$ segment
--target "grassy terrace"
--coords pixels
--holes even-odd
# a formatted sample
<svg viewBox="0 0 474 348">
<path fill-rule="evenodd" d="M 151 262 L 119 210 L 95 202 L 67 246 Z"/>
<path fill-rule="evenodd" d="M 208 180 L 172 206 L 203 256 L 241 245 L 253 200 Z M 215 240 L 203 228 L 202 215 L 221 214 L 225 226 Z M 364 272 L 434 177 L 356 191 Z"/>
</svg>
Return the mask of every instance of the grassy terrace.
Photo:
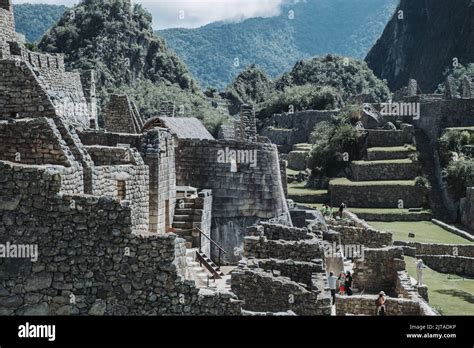
<svg viewBox="0 0 474 348">
<path fill-rule="evenodd" d="M 412 152 L 416 151 L 415 147 L 411 145 L 409 145 L 407 146 L 385 147 L 372 147 L 367 149 L 367 152 Z"/>
<path fill-rule="evenodd" d="M 428 287 L 430 304 L 438 310 L 442 315 L 474 315 L 474 279 L 463 279 L 458 276 L 440 273 L 427 268 L 424 271 L 424 281 Z M 405 256 L 408 273 L 416 279 L 416 272 L 415 259 L 410 257 Z"/>
<path fill-rule="evenodd" d="M 381 164 L 413 164 L 413 161 L 410 159 L 396 159 L 392 160 L 384 160 L 364 161 L 354 161 L 351 163 L 358 165 L 365 165 L 367 166 Z"/>
<path fill-rule="evenodd" d="M 330 181 L 330 185 L 351 186 L 389 186 L 387 185 L 394 186 L 414 186 L 416 181 L 412 180 L 408 180 L 386 181 L 351 181 L 346 178 L 338 178 Z"/>
<path fill-rule="evenodd" d="M 423 243 L 457 244 L 474 244 L 474 243 L 461 237 L 447 231 L 429 221 L 403 222 L 381 222 L 369 221 L 368 223 L 378 230 L 390 232 L 393 234 L 393 239 L 401 241 L 411 241 Z M 407 233 L 414 233 L 416 238 L 409 238 Z"/>
<path fill-rule="evenodd" d="M 306 183 L 307 182 L 300 182 L 302 183 L 294 182 L 290 184 L 288 184 L 288 194 L 291 195 L 325 195 L 329 192 L 326 190 L 319 190 L 307 188 L 305 187 Z"/>
<path fill-rule="evenodd" d="M 294 170 L 287 168 L 286 171 L 287 175 L 296 175 L 300 173 L 300 171 Z M 288 185 L 290 185 L 289 183 Z"/>
</svg>

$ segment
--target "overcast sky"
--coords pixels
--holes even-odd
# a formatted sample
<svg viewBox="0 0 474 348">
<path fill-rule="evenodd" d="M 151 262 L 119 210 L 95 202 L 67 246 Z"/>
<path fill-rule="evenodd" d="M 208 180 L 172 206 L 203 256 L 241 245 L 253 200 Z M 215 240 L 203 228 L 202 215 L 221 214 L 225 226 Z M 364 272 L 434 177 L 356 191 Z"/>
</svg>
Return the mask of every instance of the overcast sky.
<svg viewBox="0 0 474 348">
<path fill-rule="evenodd" d="M 231 20 L 235 21 L 255 17 L 271 17 L 279 14 L 281 4 L 290 0 L 133 0 L 134 2 L 143 4 L 153 15 L 153 24 L 155 29 L 159 29 L 175 27 L 184 27 L 189 28 L 198 27 L 215 21 L 226 20 Z M 37 3 L 60 4 L 70 6 L 78 2 L 78 0 L 13 0 L 14 4 L 25 3 Z"/>
</svg>

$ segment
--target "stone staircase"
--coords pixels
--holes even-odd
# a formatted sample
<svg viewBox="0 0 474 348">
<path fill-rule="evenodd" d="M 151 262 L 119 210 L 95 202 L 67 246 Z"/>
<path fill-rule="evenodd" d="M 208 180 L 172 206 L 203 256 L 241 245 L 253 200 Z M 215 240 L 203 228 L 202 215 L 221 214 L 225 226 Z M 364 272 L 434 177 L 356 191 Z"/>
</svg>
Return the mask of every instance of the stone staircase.
<svg viewBox="0 0 474 348">
<path fill-rule="evenodd" d="M 204 278 L 208 283 L 208 279 L 212 279 L 214 280 L 221 279 L 225 276 L 221 271 L 219 265 L 216 265 L 205 252 L 201 251 L 201 247 L 200 243 L 201 239 L 207 237 L 201 236 L 200 229 L 195 226 L 195 217 L 197 212 L 196 203 L 197 196 L 192 196 L 190 197 L 186 197 L 178 198 L 175 209 L 175 213 L 172 228 L 173 226 L 173 232 L 186 241 L 186 247 L 188 251 L 187 258 L 188 266 L 193 276 L 196 281 L 202 283 Z"/>
<path fill-rule="evenodd" d="M 216 282 L 210 282 L 211 277 L 204 267 L 201 266 L 196 260 L 196 254 L 199 250 L 191 248 L 192 249 L 187 249 L 186 256 L 186 265 L 187 263 L 186 272 L 186 278 L 191 279 L 195 281 L 197 287 L 211 287 Z"/>
<path fill-rule="evenodd" d="M 357 208 L 385 208 L 389 209 L 402 208 L 420 208 L 426 204 L 422 190 L 415 183 L 415 178 L 421 174 L 421 169 L 418 161 L 412 159 L 412 155 L 416 153 L 412 138 L 406 130 L 392 130 L 380 131 L 370 131 L 367 141 L 368 147 L 364 160 L 351 162 L 346 178 L 339 178 L 331 180 L 330 185 L 331 202 L 335 206 L 345 203 L 348 207 Z"/>
<path fill-rule="evenodd" d="M 186 240 L 186 247 L 189 249 L 197 246 L 197 242 L 193 236 L 193 227 L 195 206 L 195 202 L 196 198 L 181 198 L 177 200 L 174 218 L 172 227 L 175 234 L 182 238 Z"/>
</svg>

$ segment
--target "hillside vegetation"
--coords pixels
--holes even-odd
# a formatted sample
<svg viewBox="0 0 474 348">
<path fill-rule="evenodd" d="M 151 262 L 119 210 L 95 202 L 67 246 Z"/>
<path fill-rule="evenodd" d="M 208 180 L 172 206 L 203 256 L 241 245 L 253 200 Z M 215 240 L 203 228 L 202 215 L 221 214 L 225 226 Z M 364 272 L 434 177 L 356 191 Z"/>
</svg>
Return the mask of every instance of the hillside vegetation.
<svg viewBox="0 0 474 348">
<path fill-rule="evenodd" d="M 212 86 L 223 90 L 242 70 L 251 64 L 256 64 L 274 78 L 288 70 L 300 59 L 331 53 L 361 59 L 365 56 L 380 35 L 399 1 L 397 0 L 307 0 L 291 4 L 292 1 L 286 1 L 279 16 L 268 18 L 253 18 L 237 23 L 215 23 L 196 29 L 166 29 L 158 32 L 183 59 L 203 86 Z"/>
<path fill-rule="evenodd" d="M 28 3 L 24 4 L 14 4 L 14 13 L 16 24 L 16 31 L 25 35 L 28 42 L 35 42 L 39 40 L 47 30 L 51 28 L 61 17 L 68 8 L 65 6 L 42 4 L 31 4 Z"/>
<path fill-rule="evenodd" d="M 44 51 L 64 54 L 66 63 L 68 68 L 82 71 L 92 69 L 96 70 L 99 95 L 103 103 L 108 92 L 119 91 L 130 91 L 133 97 L 140 101 L 139 106 L 145 118 L 157 115 L 160 102 L 165 99 L 185 110 L 184 115 L 200 117 L 208 125 L 212 125 L 210 130 L 214 132 L 224 115 L 212 106 L 211 102 L 201 91 L 199 85 L 193 78 L 186 66 L 178 57 L 168 49 L 163 39 L 156 36 L 153 31 L 151 15 L 140 5 L 129 6 L 125 0 L 118 0 L 111 2 L 96 0 L 85 0 L 77 6 L 67 11 L 59 21 L 40 41 L 39 48 Z"/>
</svg>

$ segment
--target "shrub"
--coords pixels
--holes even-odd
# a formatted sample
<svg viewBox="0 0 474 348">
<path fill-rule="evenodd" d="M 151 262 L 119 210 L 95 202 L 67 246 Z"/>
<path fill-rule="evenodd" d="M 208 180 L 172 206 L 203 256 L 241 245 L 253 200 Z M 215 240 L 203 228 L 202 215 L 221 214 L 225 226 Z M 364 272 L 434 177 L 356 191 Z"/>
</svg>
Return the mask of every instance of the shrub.
<svg viewBox="0 0 474 348">
<path fill-rule="evenodd" d="M 459 199 L 466 196 L 466 188 L 474 186 L 474 159 L 461 157 L 460 159 L 451 162 L 444 171 L 444 177 L 449 189 L 454 195 L 456 199 Z"/>
<path fill-rule="evenodd" d="M 347 115 L 348 110 L 344 109 L 339 115 L 329 122 L 322 122 L 317 124 L 310 137 L 310 141 L 314 145 L 310 154 L 308 163 L 312 171 L 313 176 L 331 176 L 336 174 L 346 167 L 350 161 L 344 161 L 344 152 L 351 158 L 355 158 L 359 135 L 359 132 L 349 122 Z"/>
<path fill-rule="evenodd" d="M 332 87 L 325 86 L 323 87 L 306 84 L 307 85 L 288 87 L 281 91 L 277 91 L 273 93 L 268 101 L 259 106 L 259 118 L 266 118 L 270 117 L 274 114 L 285 112 L 294 112 L 308 110 L 325 110 L 336 109 L 341 106 L 341 99 L 337 91 Z"/>
<path fill-rule="evenodd" d="M 471 140 L 470 134 L 468 131 L 446 130 L 439 140 L 439 147 L 440 157 L 443 165 L 447 165 L 451 161 L 453 154 L 453 152 L 457 153 L 461 153 L 464 146 L 470 144 Z"/>
<path fill-rule="evenodd" d="M 415 185 L 420 188 L 426 189 L 427 191 L 431 190 L 431 186 L 429 180 L 424 176 L 417 176 L 419 177 L 415 178 Z"/>
</svg>

